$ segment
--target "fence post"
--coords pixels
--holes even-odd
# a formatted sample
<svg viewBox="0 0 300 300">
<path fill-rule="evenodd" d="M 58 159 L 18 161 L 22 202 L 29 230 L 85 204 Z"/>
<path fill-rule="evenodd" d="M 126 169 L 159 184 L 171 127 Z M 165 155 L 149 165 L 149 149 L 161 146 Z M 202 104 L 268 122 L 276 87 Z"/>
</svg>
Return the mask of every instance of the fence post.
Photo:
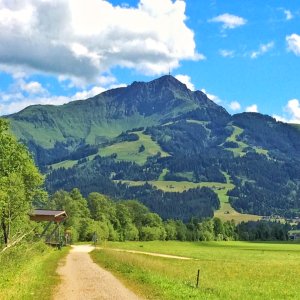
<svg viewBox="0 0 300 300">
<path fill-rule="evenodd" d="M 199 285 L 200 273 L 200 272 L 199 268 L 198 270 L 197 275 L 197 281 L 196 286 L 198 289 Z"/>
</svg>

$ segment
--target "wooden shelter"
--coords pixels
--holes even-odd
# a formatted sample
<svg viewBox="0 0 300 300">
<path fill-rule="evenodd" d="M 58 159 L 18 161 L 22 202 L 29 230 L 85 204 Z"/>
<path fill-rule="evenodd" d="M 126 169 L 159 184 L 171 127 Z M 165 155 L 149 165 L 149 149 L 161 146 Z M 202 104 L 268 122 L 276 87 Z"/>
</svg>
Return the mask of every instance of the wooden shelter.
<svg viewBox="0 0 300 300">
<path fill-rule="evenodd" d="M 42 221 L 47 221 L 48 223 L 44 229 L 44 231 L 39 235 L 39 239 L 45 237 L 45 241 L 46 243 L 54 246 L 61 247 L 63 243 L 63 239 L 61 235 L 60 228 L 60 223 L 64 221 L 67 217 L 67 215 L 65 211 L 61 210 L 51 210 L 39 209 L 35 209 L 29 214 L 30 220 L 38 222 Z M 49 229 L 50 229 L 52 224 L 55 224 L 54 228 L 52 227 L 53 230 L 49 233 L 51 234 L 46 234 L 48 230 Z"/>
<path fill-rule="evenodd" d="M 40 221 L 59 222 L 59 223 L 63 221 L 67 218 L 67 215 L 65 211 L 61 210 L 51 210 L 37 209 L 30 213 L 30 220 L 35 221 Z"/>
</svg>

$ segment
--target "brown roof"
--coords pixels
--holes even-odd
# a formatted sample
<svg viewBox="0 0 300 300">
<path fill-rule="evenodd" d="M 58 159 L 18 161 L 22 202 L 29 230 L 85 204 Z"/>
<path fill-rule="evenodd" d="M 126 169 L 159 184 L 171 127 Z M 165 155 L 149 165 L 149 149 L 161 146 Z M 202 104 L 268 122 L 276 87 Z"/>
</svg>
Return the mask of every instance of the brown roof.
<svg viewBox="0 0 300 300">
<path fill-rule="evenodd" d="M 31 220 L 36 221 L 51 221 L 60 222 L 67 218 L 67 215 L 65 211 L 63 210 L 53 210 L 35 209 L 37 210 L 33 210 L 29 215 Z"/>
</svg>

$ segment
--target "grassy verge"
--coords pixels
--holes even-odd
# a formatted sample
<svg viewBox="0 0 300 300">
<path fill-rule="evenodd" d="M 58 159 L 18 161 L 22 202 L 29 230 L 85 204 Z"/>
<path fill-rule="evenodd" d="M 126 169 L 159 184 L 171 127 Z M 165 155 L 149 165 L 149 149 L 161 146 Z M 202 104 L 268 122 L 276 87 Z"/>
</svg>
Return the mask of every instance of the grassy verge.
<svg viewBox="0 0 300 300">
<path fill-rule="evenodd" d="M 194 257 L 194 260 L 180 260 L 148 256 L 147 255 L 119 252 L 108 249 L 93 251 L 92 256 L 95 261 L 115 274 L 131 289 L 148 299 L 159 299 L 163 300 L 174 299 L 299 299 L 300 295 L 299 277 L 300 273 L 300 254 L 299 245 L 260 243 L 232 242 L 228 243 L 222 242 L 199 243 L 161 242 L 135 242 L 133 243 L 123 243 L 125 248 L 132 249 L 138 248 L 143 251 L 160 252 Z M 200 287 L 195 288 L 197 269 L 200 269 Z M 109 246 L 120 248 L 122 243 L 113 243 Z"/>
<path fill-rule="evenodd" d="M 51 299 L 52 297 L 55 286 L 59 283 L 60 279 L 56 272 L 59 261 L 68 253 L 69 248 L 64 248 L 61 251 L 54 249 L 48 247 L 42 243 L 35 243 L 33 244 L 23 244 L 13 249 L 10 249 L 0 255 L 0 299 L 46 299 Z"/>
</svg>

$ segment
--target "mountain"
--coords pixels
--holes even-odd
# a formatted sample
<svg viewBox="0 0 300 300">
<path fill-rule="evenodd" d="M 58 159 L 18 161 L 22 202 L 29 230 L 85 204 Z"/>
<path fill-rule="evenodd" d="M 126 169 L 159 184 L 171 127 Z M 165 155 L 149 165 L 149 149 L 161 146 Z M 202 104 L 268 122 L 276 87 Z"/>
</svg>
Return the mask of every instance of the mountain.
<svg viewBox="0 0 300 300">
<path fill-rule="evenodd" d="M 200 91 L 190 91 L 187 87 L 169 74 L 150 82 L 135 82 L 128 86 L 107 91 L 90 99 L 76 101 L 60 106 L 31 106 L 18 113 L 8 116 L 13 131 L 31 150 L 41 170 L 47 174 L 47 189 L 51 192 L 61 188 L 68 190 L 78 186 L 85 195 L 95 190 L 119 198 L 137 198 L 165 218 L 171 217 L 186 220 L 193 216 L 201 218 L 216 215 L 225 219 L 236 218 L 243 219 L 256 218 L 251 215 L 278 215 L 288 217 L 298 216 L 300 211 L 300 133 L 297 127 L 279 122 L 270 117 L 256 113 L 244 113 L 231 116 L 226 110 L 209 99 Z"/>
</svg>

